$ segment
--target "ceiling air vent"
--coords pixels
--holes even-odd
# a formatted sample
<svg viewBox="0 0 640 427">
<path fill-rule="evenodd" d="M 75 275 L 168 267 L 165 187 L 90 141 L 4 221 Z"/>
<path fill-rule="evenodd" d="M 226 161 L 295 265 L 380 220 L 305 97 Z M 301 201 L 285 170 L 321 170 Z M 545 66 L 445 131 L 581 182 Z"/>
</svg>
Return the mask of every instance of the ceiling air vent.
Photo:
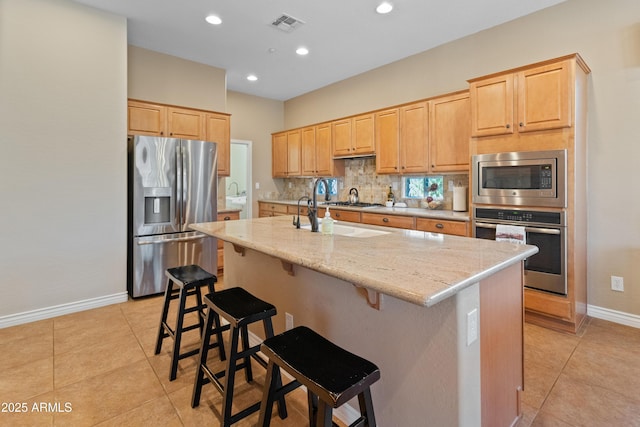
<svg viewBox="0 0 640 427">
<path fill-rule="evenodd" d="M 294 30 L 301 25 L 305 23 L 305 22 L 291 16 L 283 14 L 273 21 L 271 25 L 276 28 L 288 33 L 292 32 Z"/>
</svg>

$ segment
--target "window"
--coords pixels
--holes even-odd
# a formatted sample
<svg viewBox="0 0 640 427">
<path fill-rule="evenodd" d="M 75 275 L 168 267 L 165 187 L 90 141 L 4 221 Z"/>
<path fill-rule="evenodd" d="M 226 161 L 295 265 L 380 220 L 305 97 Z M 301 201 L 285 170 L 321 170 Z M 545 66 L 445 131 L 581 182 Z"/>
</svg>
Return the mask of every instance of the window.
<svg viewBox="0 0 640 427">
<path fill-rule="evenodd" d="M 405 177 L 403 181 L 403 197 L 411 199 L 421 199 L 431 197 L 435 200 L 442 200 L 444 196 L 443 180 L 443 176 L 429 176 L 425 177 Z"/>
<path fill-rule="evenodd" d="M 338 180 L 335 178 L 327 178 L 328 183 L 329 181 L 330 191 L 329 195 L 337 195 L 338 193 Z M 317 194 L 320 195 L 324 195 L 325 193 L 325 186 L 323 182 L 321 182 L 318 186 L 317 190 Z"/>
</svg>

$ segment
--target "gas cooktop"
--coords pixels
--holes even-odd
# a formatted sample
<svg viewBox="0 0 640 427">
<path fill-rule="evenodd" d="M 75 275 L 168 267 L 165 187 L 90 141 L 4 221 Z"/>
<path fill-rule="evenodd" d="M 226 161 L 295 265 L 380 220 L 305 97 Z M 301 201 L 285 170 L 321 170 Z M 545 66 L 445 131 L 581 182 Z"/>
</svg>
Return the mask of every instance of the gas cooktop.
<svg viewBox="0 0 640 427">
<path fill-rule="evenodd" d="M 383 206 L 382 204 L 374 203 L 361 202 L 353 203 L 346 201 L 336 201 L 334 202 L 327 202 L 324 204 L 329 205 L 337 206 L 358 207 L 379 207 Z"/>
</svg>

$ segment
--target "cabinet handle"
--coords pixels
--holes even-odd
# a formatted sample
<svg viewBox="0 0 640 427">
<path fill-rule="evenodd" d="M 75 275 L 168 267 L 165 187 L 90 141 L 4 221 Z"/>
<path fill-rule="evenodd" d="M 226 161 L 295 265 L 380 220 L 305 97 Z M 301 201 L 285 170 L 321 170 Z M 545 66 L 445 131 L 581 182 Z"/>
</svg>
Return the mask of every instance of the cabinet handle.
<svg viewBox="0 0 640 427">
<path fill-rule="evenodd" d="M 441 223 L 438 223 L 434 226 L 439 229 L 443 229 L 444 227 L 445 226 Z"/>
<path fill-rule="evenodd" d="M 225 216 L 224 219 L 224 221 L 227 221 L 231 219 L 229 216 Z"/>
<path fill-rule="evenodd" d="M 524 127 L 524 123 L 520 122 L 519 125 L 520 127 Z"/>
<path fill-rule="evenodd" d="M 510 128 L 510 124 L 506 124 L 506 128 L 509 129 Z"/>
<path fill-rule="evenodd" d="M 340 218 L 340 213 L 335 213 L 335 216 L 338 218 Z"/>
<path fill-rule="evenodd" d="M 434 168 L 435 168 L 435 164 L 432 164 L 431 167 Z"/>
<path fill-rule="evenodd" d="M 383 222 L 388 223 L 389 221 L 389 219 L 385 217 L 384 219 L 383 217 Z"/>
</svg>

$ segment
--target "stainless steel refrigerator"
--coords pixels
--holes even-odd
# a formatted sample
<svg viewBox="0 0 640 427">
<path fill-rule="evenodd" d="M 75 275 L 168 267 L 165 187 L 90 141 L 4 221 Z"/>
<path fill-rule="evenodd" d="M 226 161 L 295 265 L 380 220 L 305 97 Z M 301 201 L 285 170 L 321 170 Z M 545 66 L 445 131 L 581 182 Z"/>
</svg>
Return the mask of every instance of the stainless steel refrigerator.
<svg viewBox="0 0 640 427">
<path fill-rule="evenodd" d="M 216 221 L 217 215 L 217 163 L 216 144 L 211 142 L 147 136 L 128 137 L 128 282 L 127 286 L 129 294 L 134 298 L 163 292 L 166 286 L 165 269 L 182 265 L 197 264 L 214 275 L 217 270 L 217 240 L 201 233 L 189 230 L 188 225 L 192 223 Z"/>
</svg>

